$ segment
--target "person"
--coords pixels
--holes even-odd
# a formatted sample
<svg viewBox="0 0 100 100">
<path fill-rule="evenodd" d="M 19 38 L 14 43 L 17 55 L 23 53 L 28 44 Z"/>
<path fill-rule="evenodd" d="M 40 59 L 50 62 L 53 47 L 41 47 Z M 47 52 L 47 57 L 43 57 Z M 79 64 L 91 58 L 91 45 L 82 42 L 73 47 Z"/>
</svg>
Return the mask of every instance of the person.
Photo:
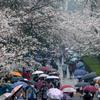
<svg viewBox="0 0 100 100">
<path fill-rule="evenodd" d="M 90 92 L 86 91 L 85 92 L 83 96 L 83 100 L 94 100 L 92 98 L 92 94 Z"/>
<path fill-rule="evenodd" d="M 63 77 L 64 79 L 66 77 L 67 73 L 67 66 L 65 61 L 63 65 L 62 65 Z"/>
<path fill-rule="evenodd" d="M 72 79 L 72 76 L 75 70 L 75 64 L 74 63 L 70 63 L 69 66 L 70 79 Z"/>
</svg>

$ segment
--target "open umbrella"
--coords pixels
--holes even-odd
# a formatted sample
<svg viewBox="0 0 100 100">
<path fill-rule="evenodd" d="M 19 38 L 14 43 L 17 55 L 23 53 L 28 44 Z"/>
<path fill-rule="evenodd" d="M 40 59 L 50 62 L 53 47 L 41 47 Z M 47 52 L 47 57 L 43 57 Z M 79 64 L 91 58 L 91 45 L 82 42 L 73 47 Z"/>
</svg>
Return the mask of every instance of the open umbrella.
<svg viewBox="0 0 100 100">
<path fill-rule="evenodd" d="M 74 76 L 82 76 L 88 73 L 86 72 L 88 71 L 81 69 L 76 69 L 74 73 Z"/>
<path fill-rule="evenodd" d="M 67 93 L 73 92 L 77 92 L 75 91 L 77 90 L 72 87 L 68 87 L 61 90 L 64 92 L 69 92 Z"/>
<path fill-rule="evenodd" d="M 46 78 L 46 77 L 50 75 L 46 74 L 41 74 L 39 77 L 41 78 L 42 77 Z"/>
<path fill-rule="evenodd" d="M 0 96 L 0 100 L 11 100 L 7 98 L 10 98 L 12 95 L 12 93 L 4 93 L 4 94 Z"/>
<path fill-rule="evenodd" d="M 59 76 L 59 72 L 50 72 L 49 75 Z"/>
<path fill-rule="evenodd" d="M 100 76 L 96 77 L 95 76 L 94 81 L 100 81 Z"/>
<path fill-rule="evenodd" d="M 43 71 L 50 71 L 50 68 L 46 66 L 45 67 L 41 67 L 40 70 Z"/>
<path fill-rule="evenodd" d="M 50 99 L 54 99 L 61 100 L 62 97 L 63 99 L 63 92 L 60 90 L 56 88 L 52 88 L 47 91 L 47 95 Z"/>
<path fill-rule="evenodd" d="M 96 73 L 97 72 L 93 72 L 89 73 L 83 76 L 82 78 L 84 81 L 88 81 L 95 78 L 97 76 Z"/>
<path fill-rule="evenodd" d="M 43 74 L 45 72 L 41 71 L 35 71 L 32 73 L 33 75 L 38 74 Z"/>
<path fill-rule="evenodd" d="M 63 87 L 62 85 L 60 89 L 63 90 L 65 88 L 72 88 L 72 86 L 70 85 L 63 85 Z"/>
<path fill-rule="evenodd" d="M 84 66 L 85 66 L 83 62 L 81 61 L 80 61 L 76 64 L 76 68 L 80 68 Z"/>
<path fill-rule="evenodd" d="M 23 87 L 23 85 L 19 85 L 17 86 L 11 91 L 12 95 L 13 95 Z"/>
<path fill-rule="evenodd" d="M 98 91 L 97 90 L 95 86 L 88 85 L 90 86 L 86 86 L 82 89 L 85 91 L 94 92 Z"/>
<path fill-rule="evenodd" d="M 74 62 L 78 60 L 79 59 L 75 57 L 69 60 L 72 62 Z"/>
<path fill-rule="evenodd" d="M 78 88 L 83 87 L 84 87 L 88 85 L 90 85 L 90 83 L 86 82 L 79 82 L 79 83 L 74 86 L 76 87 L 80 87 Z"/>
<path fill-rule="evenodd" d="M 11 72 L 10 74 L 14 76 L 18 76 L 21 77 L 23 75 L 19 72 L 15 71 Z"/>
<path fill-rule="evenodd" d="M 47 76 L 46 80 L 47 79 L 61 79 L 57 76 Z"/>
<path fill-rule="evenodd" d="M 27 87 L 29 85 L 26 83 L 21 81 L 17 81 L 19 82 L 14 82 L 16 83 L 12 84 L 12 88 L 15 88 L 17 86 L 22 85 L 23 88 Z"/>
</svg>

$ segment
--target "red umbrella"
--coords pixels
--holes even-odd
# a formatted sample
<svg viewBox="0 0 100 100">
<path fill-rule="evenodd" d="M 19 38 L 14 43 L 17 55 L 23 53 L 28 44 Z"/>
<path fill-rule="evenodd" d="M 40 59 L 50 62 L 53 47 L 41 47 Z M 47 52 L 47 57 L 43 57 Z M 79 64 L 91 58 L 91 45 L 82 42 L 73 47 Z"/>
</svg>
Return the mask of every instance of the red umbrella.
<svg viewBox="0 0 100 100">
<path fill-rule="evenodd" d="M 47 66 L 40 68 L 41 71 L 50 71 L 50 68 Z"/>
<path fill-rule="evenodd" d="M 70 85 L 63 85 L 63 87 L 62 85 L 60 89 L 62 90 L 66 88 L 74 88 Z"/>
<path fill-rule="evenodd" d="M 86 86 L 82 89 L 85 91 L 94 92 L 98 91 L 97 90 L 95 86 L 88 85 L 90 86 Z"/>
</svg>

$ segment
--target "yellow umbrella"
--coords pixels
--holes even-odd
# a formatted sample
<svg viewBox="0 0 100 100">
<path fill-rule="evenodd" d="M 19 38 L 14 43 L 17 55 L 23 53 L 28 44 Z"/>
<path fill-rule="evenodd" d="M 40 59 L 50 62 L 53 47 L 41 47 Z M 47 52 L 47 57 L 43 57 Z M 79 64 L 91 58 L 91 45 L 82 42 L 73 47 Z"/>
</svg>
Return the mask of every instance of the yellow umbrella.
<svg viewBox="0 0 100 100">
<path fill-rule="evenodd" d="M 14 76 L 18 76 L 21 77 L 23 75 L 19 72 L 15 71 L 11 72 L 10 74 Z"/>
</svg>

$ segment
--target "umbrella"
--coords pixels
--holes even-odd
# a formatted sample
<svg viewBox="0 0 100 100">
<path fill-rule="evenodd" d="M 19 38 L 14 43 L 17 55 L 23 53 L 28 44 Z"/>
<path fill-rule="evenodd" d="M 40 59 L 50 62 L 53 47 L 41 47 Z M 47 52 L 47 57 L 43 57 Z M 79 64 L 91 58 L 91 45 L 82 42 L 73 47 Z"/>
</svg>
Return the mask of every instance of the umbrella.
<svg viewBox="0 0 100 100">
<path fill-rule="evenodd" d="M 40 77 L 44 77 L 44 78 L 48 76 L 48 74 L 42 74 L 38 77 L 42 78 Z"/>
<path fill-rule="evenodd" d="M 94 92 L 98 91 L 97 90 L 95 86 L 87 85 L 89 86 L 86 86 L 82 89 L 85 91 Z"/>
<path fill-rule="evenodd" d="M 12 93 L 4 93 L 3 95 L 7 98 L 12 96 Z"/>
<path fill-rule="evenodd" d="M 63 92 L 60 90 L 56 88 L 52 88 L 47 91 L 47 96 L 52 99 L 62 100 L 60 99 L 63 98 Z"/>
<path fill-rule="evenodd" d="M 28 84 L 24 82 L 20 81 L 17 82 L 16 81 L 13 85 L 12 83 L 12 88 L 15 88 L 17 86 L 22 85 L 23 87 L 24 88 L 28 86 Z"/>
<path fill-rule="evenodd" d="M 40 70 L 43 71 L 50 71 L 50 68 L 46 66 L 47 67 L 41 67 Z"/>
<path fill-rule="evenodd" d="M 95 78 L 97 76 L 96 73 L 97 72 L 93 72 L 89 73 L 83 76 L 82 79 L 86 81 L 86 80 L 89 81 L 91 79 Z"/>
<path fill-rule="evenodd" d="M 0 96 L 0 100 L 10 100 L 8 98 L 12 96 L 12 93 L 4 93 L 4 94 Z"/>
<path fill-rule="evenodd" d="M 79 82 L 79 83 L 74 86 L 76 87 L 80 87 L 78 88 L 83 87 L 84 87 L 88 85 L 90 85 L 90 83 L 86 82 Z"/>
<path fill-rule="evenodd" d="M 15 71 L 11 72 L 10 74 L 14 76 L 18 76 L 21 77 L 23 75 L 19 72 Z"/>
<path fill-rule="evenodd" d="M 18 90 L 20 90 L 23 86 L 23 85 L 20 85 L 16 86 L 11 92 L 13 96 Z"/>
<path fill-rule="evenodd" d="M 36 71 L 32 73 L 33 75 L 38 74 L 43 74 L 45 72 L 41 71 Z"/>
<path fill-rule="evenodd" d="M 95 76 L 94 81 L 100 81 L 100 76 L 96 77 Z"/>
<path fill-rule="evenodd" d="M 76 68 L 79 68 L 84 66 L 84 63 L 81 61 L 80 61 L 76 64 Z"/>
<path fill-rule="evenodd" d="M 50 72 L 49 75 L 59 75 L 59 72 Z"/>
<path fill-rule="evenodd" d="M 47 76 L 46 80 L 47 79 L 61 79 L 57 76 Z"/>
<path fill-rule="evenodd" d="M 75 57 L 69 60 L 72 62 L 74 62 L 78 60 L 79 59 Z"/>
<path fill-rule="evenodd" d="M 74 76 L 82 76 L 88 73 L 86 72 L 88 71 L 81 69 L 76 69 L 74 73 Z"/>
<path fill-rule="evenodd" d="M 63 85 L 63 87 L 62 85 L 60 89 L 63 90 L 65 88 L 72 88 L 72 86 L 70 85 Z"/>
<path fill-rule="evenodd" d="M 67 93 L 73 92 L 77 92 L 75 91 L 77 90 L 72 87 L 68 87 L 61 90 L 64 92 L 69 92 Z"/>
</svg>

